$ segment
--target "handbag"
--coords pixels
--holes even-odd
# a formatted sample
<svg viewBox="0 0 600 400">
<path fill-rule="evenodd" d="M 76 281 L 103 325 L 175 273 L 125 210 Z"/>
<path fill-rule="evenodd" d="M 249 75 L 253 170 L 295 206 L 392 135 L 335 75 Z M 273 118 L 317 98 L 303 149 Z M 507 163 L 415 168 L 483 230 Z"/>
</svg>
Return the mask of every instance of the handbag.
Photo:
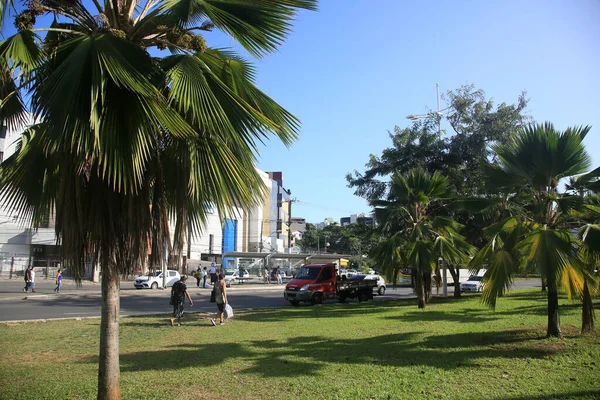
<svg viewBox="0 0 600 400">
<path fill-rule="evenodd" d="M 216 294 L 215 289 L 214 287 L 211 293 L 210 300 L 208 300 L 212 303 L 215 303 L 216 301 Z"/>
<path fill-rule="evenodd" d="M 224 313 L 224 318 L 227 319 L 232 318 L 234 315 L 233 311 L 231 306 L 227 303 L 225 306 Z"/>
</svg>

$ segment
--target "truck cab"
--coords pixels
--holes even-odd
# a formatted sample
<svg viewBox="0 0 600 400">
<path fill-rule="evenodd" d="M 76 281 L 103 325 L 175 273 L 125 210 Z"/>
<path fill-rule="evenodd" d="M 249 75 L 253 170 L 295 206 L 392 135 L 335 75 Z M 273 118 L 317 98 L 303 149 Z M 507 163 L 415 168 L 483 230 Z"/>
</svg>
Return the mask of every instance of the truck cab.
<svg viewBox="0 0 600 400">
<path fill-rule="evenodd" d="M 320 304 L 327 299 L 335 299 L 337 296 L 337 289 L 336 282 L 337 278 L 336 269 L 336 264 L 332 263 L 324 264 L 310 264 L 302 266 L 298 271 L 295 276 L 286 286 L 283 297 L 293 305 L 297 305 L 300 302 L 308 302 L 312 304 Z"/>
</svg>

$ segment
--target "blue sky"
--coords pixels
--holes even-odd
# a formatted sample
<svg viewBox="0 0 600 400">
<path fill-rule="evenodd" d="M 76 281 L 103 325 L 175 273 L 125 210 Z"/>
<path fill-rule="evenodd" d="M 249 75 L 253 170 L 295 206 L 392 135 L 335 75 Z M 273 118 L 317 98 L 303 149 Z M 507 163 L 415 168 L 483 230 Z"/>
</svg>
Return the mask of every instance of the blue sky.
<svg viewBox="0 0 600 400">
<path fill-rule="evenodd" d="M 597 72 L 600 61 L 600 4 L 597 0 L 545 1 L 409 1 L 383 0 L 375 3 L 367 0 L 323 0 L 319 12 L 300 12 L 294 26 L 294 31 L 278 52 L 256 61 L 259 87 L 303 121 L 299 139 L 290 150 L 273 140 L 260 150 L 259 167 L 265 171 L 280 170 L 284 172 L 284 184 L 300 202 L 294 204 L 293 215 L 317 223 L 327 217 L 338 219 L 351 213 L 369 212 L 369 206 L 346 185 L 345 174 L 354 170 L 363 171 L 370 153 L 378 155 L 392 143 L 387 134 L 396 125 L 403 127 L 409 124 L 406 115 L 436 109 L 435 83 L 439 83 L 441 92 L 472 83 L 497 102 L 514 103 L 522 90 L 526 90 L 530 99 L 529 113 L 537 121 L 551 121 L 560 129 L 575 125 L 593 125 L 585 143 L 595 166 L 600 165 L 600 76 Z M 213 47 L 230 46 L 230 42 L 216 34 L 207 34 L 207 42 Z"/>
<path fill-rule="evenodd" d="M 596 168 L 600 163 L 600 75 L 596 71 L 600 63 L 600 0 L 498 1 L 456 0 L 452 1 L 344 0 L 321 0 L 319 12 L 300 12 L 288 39 L 277 52 L 256 61 L 258 86 L 269 95 L 301 119 L 302 127 L 299 139 L 289 150 L 274 139 L 260 149 L 258 167 L 266 171 L 283 171 L 285 186 L 298 201 L 293 207 L 293 215 L 314 223 L 329 217 L 336 219 L 350 214 L 370 211 L 366 201 L 353 195 L 345 179 L 346 173 L 356 170 L 363 173 L 370 154 L 380 155 L 383 149 L 392 145 L 388 134 L 395 126 L 408 127 L 407 115 L 424 113 L 436 107 L 436 82 L 440 87 L 440 93 L 473 83 L 497 103 L 515 103 L 522 90 L 526 90 L 530 99 L 528 112 L 537 121 L 551 121 L 560 129 L 575 125 L 593 125 L 585 143 Z M 244 54 L 243 49 L 220 32 L 204 34 L 210 47 L 232 47 Z M 6 21 L 5 28 L 13 32 L 12 21 Z"/>
</svg>

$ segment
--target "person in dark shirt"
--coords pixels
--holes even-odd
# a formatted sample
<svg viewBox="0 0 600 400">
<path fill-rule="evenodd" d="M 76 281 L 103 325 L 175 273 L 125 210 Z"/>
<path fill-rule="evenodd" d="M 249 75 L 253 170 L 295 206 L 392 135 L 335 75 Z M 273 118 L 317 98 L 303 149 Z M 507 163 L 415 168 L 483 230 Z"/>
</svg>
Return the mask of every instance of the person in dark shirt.
<svg viewBox="0 0 600 400">
<path fill-rule="evenodd" d="M 171 326 L 174 326 L 175 319 L 177 319 L 178 326 L 181 326 L 181 319 L 183 315 L 184 311 L 184 306 L 185 296 L 189 301 L 191 307 L 193 302 L 187 290 L 185 282 L 188 276 L 182 275 L 179 281 L 175 283 L 172 287 L 170 304 L 174 305 L 173 306 L 173 318 L 170 319 Z"/>
</svg>

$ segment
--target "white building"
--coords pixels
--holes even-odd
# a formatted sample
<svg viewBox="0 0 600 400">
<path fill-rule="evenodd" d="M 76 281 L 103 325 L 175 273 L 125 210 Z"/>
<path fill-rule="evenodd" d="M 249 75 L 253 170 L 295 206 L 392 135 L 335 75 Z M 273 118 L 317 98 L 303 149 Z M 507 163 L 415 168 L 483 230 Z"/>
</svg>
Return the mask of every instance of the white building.
<svg viewBox="0 0 600 400">
<path fill-rule="evenodd" d="M 207 209 L 208 215 L 207 221 L 200 234 L 189 235 L 183 251 L 187 264 L 194 267 L 200 264 L 214 262 L 228 268 L 236 268 L 241 259 L 222 260 L 222 254 L 229 252 L 289 252 L 290 230 L 291 218 L 290 214 L 291 204 L 288 191 L 283 188 L 283 174 L 279 172 L 265 172 L 258 170 L 266 189 L 262 204 L 251 207 L 237 207 L 230 215 L 220 216 L 215 208 Z M 23 273 L 24 268 L 30 263 L 37 267 L 45 267 L 46 274 L 58 267 L 60 260 L 60 247 L 56 245 L 53 215 L 49 216 L 47 223 L 36 231 L 29 229 L 30 221 L 20 219 L 0 205 L 0 277 L 12 277 Z M 23 131 L 7 131 L 5 128 L 0 136 L 0 156 L 5 160 L 13 154 L 16 148 L 16 144 Z M 174 230 L 175 221 L 171 221 L 171 234 Z M 91 278 L 91 266 L 89 273 Z"/>
<path fill-rule="evenodd" d="M 4 278 L 22 276 L 23 271 L 30 263 L 36 267 L 41 267 L 38 277 L 52 274 L 53 270 L 57 268 L 60 261 L 60 249 L 56 244 L 53 215 L 50 215 L 44 225 L 36 231 L 30 229 L 30 220 L 21 218 L 3 207 L 0 202 L 0 277 Z M 17 129 L 6 129 L 5 125 L 0 128 L 0 160 L 3 161 L 9 158 L 15 152 L 18 141 L 26 127 L 31 125 L 33 121 L 31 114 L 26 114 L 27 124 Z"/>
</svg>

